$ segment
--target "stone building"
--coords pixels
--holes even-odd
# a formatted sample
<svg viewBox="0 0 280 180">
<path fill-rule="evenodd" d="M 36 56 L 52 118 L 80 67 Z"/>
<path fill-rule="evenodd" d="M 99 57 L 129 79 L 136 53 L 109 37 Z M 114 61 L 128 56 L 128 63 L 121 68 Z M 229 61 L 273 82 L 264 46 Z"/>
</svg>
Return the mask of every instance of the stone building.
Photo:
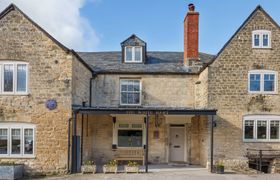
<svg viewBox="0 0 280 180">
<path fill-rule="evenodd" d="M 198 52 L 198 37 L 199 13 L 195 11 L 194 5 L 190 4 L 184 22 L 184 52 L 149 51 L 146 42 L 134 35 L 120 43 L 120 52 L 76 52 L 67 48 L 52 37 L 29 18 L 14 5 L 10 6 L 0 14 L 0 150 L 0 161 L 12 161 L 24 163 L 26 172 L 39 173 L 58 173 L 79 171 L 81 164 L 87 160 L 93 160 L 100 165 L 116 158 L 121 163 L 131 160 L 155 164 L 177 163 L 190 164 L 213 167 L 213 163 L 218 160 L 224 160 L 226 167 L 248 167 L 247 148 L 264 149 L 279 149 L 280 110 L 278 104 L 279 40 L 280 34 L 278 25 L 259 5 L 251 14 L 216 56 Z"/>
</svg>

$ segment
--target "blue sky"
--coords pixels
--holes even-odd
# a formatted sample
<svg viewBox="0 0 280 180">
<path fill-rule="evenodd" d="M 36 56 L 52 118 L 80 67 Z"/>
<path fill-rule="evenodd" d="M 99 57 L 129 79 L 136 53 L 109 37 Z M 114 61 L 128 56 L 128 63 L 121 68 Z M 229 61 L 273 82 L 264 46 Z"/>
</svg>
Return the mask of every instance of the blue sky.
<svg viewBox="0 0 280 180">
<path fill-rule="evenodd" d="M 133 33 L 134 33 L 147 42 L 148 46 L 148 50 L 173 51 L 183 51 L 183 20 L 187 11 L 187 4 L 194 3 L 198 12 L 200 12 L 200 22 L 199 47 L 201 52 L 216 54 L 237 29 L 255 8 L 259 3 L 272 17 L 276 22 L 280 22 L 280 13 L 279 9 L 280 5 L 280 0 L 194 0 L 192 1 L 182 0 L 97 0 L 88 0 L 80 10 L 81 16 L 86 18 L 94 29 L 96 34 L 99 38 L 99 42 L 94 51 L 103 51 L 120 50 L 120 42 L 124 40 Z"/>
</svg>

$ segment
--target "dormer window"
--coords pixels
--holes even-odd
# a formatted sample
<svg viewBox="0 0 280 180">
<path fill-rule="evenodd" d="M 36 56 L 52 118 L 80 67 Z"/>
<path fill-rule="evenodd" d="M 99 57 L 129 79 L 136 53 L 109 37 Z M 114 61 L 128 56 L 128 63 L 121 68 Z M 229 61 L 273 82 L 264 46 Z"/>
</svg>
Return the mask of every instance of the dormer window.
<svg viewBox="0 0 280 180">
<path fill-rule="evenodd" d="M 271 48 L 271 32 L 267 30 L 256 30 L 252 32 L 252 47 L 255 48 Z"/>
<path fill-rule="evenodd" d="M 140 46 L 136 46 L 132 47 L 125 47 L 125 62 L 140 62 L 144 61 L 142 59 L 142 47 Z"/>
<path fill-rule="evenodd" d="M 122 62 L 125 63 L 145 63 L 146 55 L 146 43 L 138 37 L 134 34 L 121 43 L 122 51 Z"/>
</svg>

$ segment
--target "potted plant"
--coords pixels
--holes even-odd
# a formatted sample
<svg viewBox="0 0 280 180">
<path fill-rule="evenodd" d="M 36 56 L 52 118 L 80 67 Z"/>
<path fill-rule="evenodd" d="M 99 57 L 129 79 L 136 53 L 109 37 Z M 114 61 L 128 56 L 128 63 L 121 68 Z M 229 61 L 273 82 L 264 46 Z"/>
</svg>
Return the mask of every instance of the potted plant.
<svg viewBox="0 0 280 180">
<path fill-rule="evenodd" d="M 83 174 L 86 173 L 96 173 L 96 166 L 94 162 L 95 161 L 88 160 L 84 162 L 81 168 L 81 170 Z"/>
<path fill-rule="evenodd" d="M 103 172 L 106 173 L 115 173 L 116 175 L 117 171 L 117 166 L 118 168 L 117 164 L 117 160 L 112 160 L 107 163 L 108 164 L 103 165 Z"/>
<path fill-rule="evenodd" d="M 218 161 L 216 164 L 216 173 L 219 174 L 224 174 L 224 163 L 222 161 Z"/>
<path fill-rule="evenodd" d="M 13 162 L 0 162 L 0 179 L 20 179 L 23 177 L 24 167 L 23 169 L 23 164 L 16 164 Z"/>
<path fill-rule="evenodd" d="M 125 172 L 128 173 L 139 173 L 139 164 L 136 162 L 130 161 L 129 160 L 127 165 L 125 165 L 124 169 L 125 167 Z"/>
</svg>

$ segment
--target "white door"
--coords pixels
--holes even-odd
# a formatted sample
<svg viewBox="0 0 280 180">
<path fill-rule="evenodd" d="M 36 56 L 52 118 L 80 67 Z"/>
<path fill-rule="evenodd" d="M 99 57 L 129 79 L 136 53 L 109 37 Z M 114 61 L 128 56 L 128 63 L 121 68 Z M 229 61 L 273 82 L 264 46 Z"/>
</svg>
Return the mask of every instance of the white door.
<svg viewBox="0 0 280 180">
<path fill-rule="evenodd" d="M 171 125 L 170 130 L 170 135 L 169 139 L 170 137 L 169 142 L 170 142 L 169 146 L 170 150 L 169 149 L 170 155 L 170 161 L 175 162 L 183 162 L 184 160 L 185 142 L 185 128 L 183 127 L 172 127 Z"/>
</svg>

